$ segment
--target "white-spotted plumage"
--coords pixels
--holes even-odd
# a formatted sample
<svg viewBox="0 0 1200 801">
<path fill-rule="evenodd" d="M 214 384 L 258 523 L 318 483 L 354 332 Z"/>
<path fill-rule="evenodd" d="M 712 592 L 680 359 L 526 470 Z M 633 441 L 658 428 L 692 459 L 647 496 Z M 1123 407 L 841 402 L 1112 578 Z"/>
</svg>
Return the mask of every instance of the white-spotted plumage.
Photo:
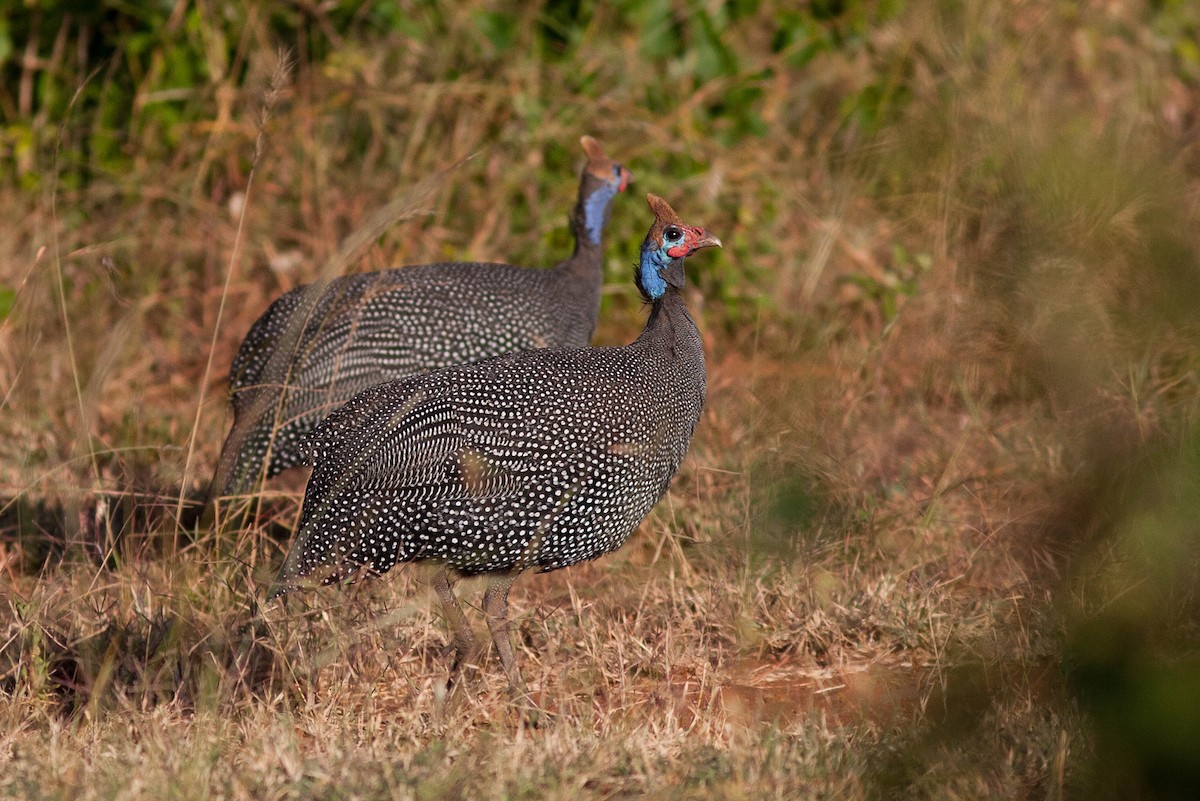
<svg viewBox="0 0 1200 801">
<path fill-rule="evenodd" d="M 627 169 L 607 158 L 596 140 L 584 136 L 583 145 L 589 159 L 581 177 L 579 197 L 570 222 L 577 243 L 573 255 L 547 271 L 493 263 L 442 263 L 343 277 L 324 284 L 299 287 L 278 298 L 250 329 L 232 364 L 229 381 L 235 421 L 223 447 L 212 489 L 214 495 L 248 491 L 261 476 L 269 477 L 302 463 L 301 441 L 321 420 L 363 389 L 383 381 L 535 347 L 587 345 L 595 327 L 603 269 L 602 233 L 613 199 L 631 177 Z"/>
<path fill-rule="evenodd" d="M 520 352 L 380 384 L 363 391 L 325 420 L 308 439 L 306 452 L 313 464 L 297 534 L 270 596 L 294 590 L 306 579 L 330 582 L 365 572 L 380 575 L 399 562 L 434 561 L 444 565 L 434 582 L 453 628 L 456 656 L 452 676 L 474 648 L 474 640 L 452 591 L 448 575 L 491 574 L 484 605 L 501 660 L 514 687 L 522 686 L 507 634 L 507 595 L 514 576 L 525 569 L 554 570 L 598 557 L 621 546 L 666 490 L 687 451 L 706 398 L 706 374 L 702 340 L 681 296 L 684 258 L 700 248 L 721 244 L 702 229 L 685 226 L 663 200 L 649 195 L 656 220 L 644 242 L 636 279 L 643 296 L 653 304 L 645 329 L 633 344 L 606 348 L 553 348 Z"/>
<path fill-rule="evenodd" d="M 328 566 L 333 579 L 362 567 L 379 574 L 398 562 L 432 560 L 447 563 L 462 574 L 560 568 L 594 558 L 619 547 L 661 497 L 684 456 L 704 401 L 704 359 L 698 333 L 689 317 L 658 310 L 641 338 L 629 347 L 537 350 L 391 382 L 368 389 L 325 420 L 309 443 L 314 469 L 306 492 L 300 532 L 280 585 Z"/>
</svg>

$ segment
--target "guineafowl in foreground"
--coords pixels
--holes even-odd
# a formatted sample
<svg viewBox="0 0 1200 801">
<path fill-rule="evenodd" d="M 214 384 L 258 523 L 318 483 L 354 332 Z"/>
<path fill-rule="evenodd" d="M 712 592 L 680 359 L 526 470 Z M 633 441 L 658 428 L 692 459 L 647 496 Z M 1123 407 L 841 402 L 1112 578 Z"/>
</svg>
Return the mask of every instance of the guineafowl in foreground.
<svg viewBox="0 0 1200 801">
<path fill-rule="evenodd" d="M 235 422 L 224 444 L 209 496 L 247 493 L 257 481 L 302 463 L 299 441 L 323 419 L 359 391 L 386 380 L 520 350 L 546 346 L 579 347 L 587 345 L 594 330 L 599 306 L 603 267 L 602 236 L 614 197 L 627 186 L 631 172 L 607 157 L 597 140 L 585 136 L 580 140 L 587 158 L 570 224 L 576 243 L 573 255 L 546 271 L 492 263 L 441 263 L 338 278 L 326 284 L 299 287 L 278 298 L 250 329 L 232 364 L 229 381 Z"/>
<path fill-rule="evenodd" d="M 451 587 L 456 576 L 488 574 L 484 605 L 489 628 L 511 685 L 523 687 L 507 635 L 507 597 L 515 577 L 525 569 L 554 570 L 598 557 L 621 546 L 664 493 L 685 454 L 705 400 L 706 374 L 701 338 L 681 296 L 685 257 L 702 248 L 721 245 L 717 238 L 683 223 L 662 198 L 647 196 L 655 221 L 643 243 L 635 283 L 652 308 L 644 331 L 631 345 L 602 348 L 554 348 L 522 352 L 381 384 L 359 394 L 320 425 L 306 443 L 314 466 L 306 491 L 298 533 L 270 597 L 279 595 L 316 578 L 328 583 L 359 573 L 381 574 L 400 562 L 433 560 L 442 564 L 433 581 L 452 629 L 456 653 L 451 675 L 473 654 L 476 643 Z"/>
</svg>

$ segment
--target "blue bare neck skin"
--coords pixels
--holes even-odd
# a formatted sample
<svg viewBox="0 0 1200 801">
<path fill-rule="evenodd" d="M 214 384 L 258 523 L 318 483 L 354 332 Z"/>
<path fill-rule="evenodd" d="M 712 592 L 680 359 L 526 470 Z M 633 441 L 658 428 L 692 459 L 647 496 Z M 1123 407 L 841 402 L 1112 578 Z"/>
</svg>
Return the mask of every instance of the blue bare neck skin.
<svg viewBox="0 0 1200 801">
<path fill-rule="evenodd" d="M 609 182 L 606 182 L 584 200 L 584 220 L 585 234 L 589 244 L 597 247 L 601 246 L 603 231 L 606 225 L 612 200 L 619 190 Z"/>
<path fill-rule="evenodd" d="M 661 249 L 650 249 L 644 247 L 641 253 L 641 258 L 638 270 L 638 284 L 649 301 L 657 301 L 667 292 L 668 284 L 662 273 L 672 260 Z"/>
</svg>

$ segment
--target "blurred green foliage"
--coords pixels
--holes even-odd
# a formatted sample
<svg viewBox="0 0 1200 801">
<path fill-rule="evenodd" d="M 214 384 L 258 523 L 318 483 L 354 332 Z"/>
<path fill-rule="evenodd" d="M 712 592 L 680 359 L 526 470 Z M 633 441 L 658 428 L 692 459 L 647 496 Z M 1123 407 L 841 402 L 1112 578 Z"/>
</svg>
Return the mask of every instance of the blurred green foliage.
<svg viewBox="0 0 1200 801">
<path fill-rule="evenodd" d="M 987 387 L 970 416 L 944 399 L 958 369 L 951 348 L 913 356 L 898 346 L 862 360 L 879 385 L 847 385 L 834 408 L 880 403 L 889 418 L 944 413 L 999 440 L 1034 439 L 1062 470 L 1031 527 L 1058 549 L 1051 560 L 1076 567 L 1048 581 L 1062 642 L 1052 667 L 1067 678 L 1048 692 L 1054 714 L 1086 711 L 1096 742 L 1071 746 L 1089 795 L 1182 797 L 1200 782 L 1200 540 L 1200 437 L 1200 276 L 1195 224 L 1195 126 L 1184 98 L 1200 89 L 1200 2 L 1159 0 L 1136 12 L 1094 4 L 904 3 L 899 0 L 708 0 L 553 0 L 462 5 L 420 0 L 294 2 L 17 0 L 0 15 L 0 186 L 29 194 L 96 186 L 105 191 L 59 204 L 56 220 L 66 229 L 84 225 L 110 193 L 141 191 L 134 177 L 173 161 L 198 174 L 204 136 L 222 119 L 244 137 L 229 146 L 227 182 L 211 196 L 218 211 L 244 187 L 259 90 L 253 63 L 289 50 L 303 76 L 294 90 L 323 93 L 311 132 L 322 153 L 290 154 L 276 179 L 281 208 L 302 207 L 331 183 L 393 182 L 378 166 L 405 161 L 405 143 L 388 132 L 412 124 L 426 98 L 405 106 L 387 102 L 412 87 L 391 73 L 430 83 L 429 118 L 414 136 L 436 141 L 498 92 L 505 108 L 469 120 L 485 141 L 555 122 L 575 134 L 538 143 L 533 192 L 525 175 L 487 186 L 487 201 L 505 209 L 507 228 L 540 231 L 544 254 L 569 248 L 569 231 L 539 221 L 548 187 L 569 184 L 582 106 L 625 115 L 636 132 L 661 119 L 666 133 L 635 155 L 654 164 L 644 188 L 666 180 L 697 192 L 730 223 L 724 257 L 694 274 L 705 298 L 722 304 L 708 327 L 771 333 L 755 316 L 795 302 L 820 221 L 834 217 L 861 256 L 827 270 L 837 290 L 805 297 L 794 317 L 814 329 L 812 347 L 833 348 L 825 330 L 850 331 L 849 317 L 886 345 L 907 337 L 986 340 Z M 843 545 L 846 554 L 872 553 L 867 533 L 888 529 L 913 486 L 887 472 L 830 479 L 806 452 L 754 471 L 756 517 L 747 544 L 759 562 L 805 562 Z M 199 246 L 150 250 L 147 239 L 105 243 L 127 275 L 76 264 L 63 281 L 79 308 L 112 307 L 109 294 L 159 298 L 147 316 L 161 347 L 129 371 L 151 385 L 182 374 L 177 393 L 190 401 L 197 366 L 175 363 L 207 321 L 193 301 L 216 283 L 206 217 L 178 213 L 171 184 L 146 201 L 147 214 L 184 220 L 157 241 L 199 228 Z M 881 761 L 879 785 L 890 791 L 930 776 L 931 753 L 974 736 L 980 721 L 1017 701 L 1021 678 L 1044 653 L 1014 649 L 985 663 L 1004 675 L 992 687 L 974 655 L 955 656 L 925 736 Z M 351 213 L 306 238 L 309 223 L 337 213 L 323 209 L 266 221 L 273 249 L 311 252 L 343 231 Z M 150 416 L 140 398 L 106 434 L 114 444 L 178 441 L 175 416 Z M 615 219 L 614 259 L 632 262 L 636 223 Z M 864 424 L 848 412 L 819 445 L 834 451 Z M 975 472 L 1004 481 L 1026 469 L 1016 456 Z M 324 158 L 345 169 L 311 179 L 293 177 Z M 726 158 L 724 177 L 712 166 L 719 151 L 760 151 L 762 159 Z M 971 327 L 951 328 L 929 305 L 972 316 Z M 896 445 L 899 476 L 929 469 Z M 35 447 L 20 457 L 39 469 L 60 454 Z M 0 322 L 9 318 L 17 292 L 0 285 Z M 443 245 L 453 259 L 475 244 L 464 238 Z M 906 317 L 906 304 L 929 299 L 922 317 Z M 806 449 L 817 425 L 795 424 Z M 367 204 L 385 195 L 375 184 L 361 194 Z M 1042 391 L 1019 394 L 1021 373 Z M 785 402 L 807 409 L 817 405 L 792 393 Z M 1041 418 L 1055 418 L 1053 436 L 1042 436 Z M 100 317 L 94 341 L 111 333 Z M 1007 523 L 987 537 L 1010 537 Z M 838 359 L 858 360 L 851 345 Z"/>
<path fill-rule="evenodd" d="M 1109 465 L 1095 478 L 1097 491 L 1116 501 L 1114 514 L 1104 514 L 1105 503 L 1099 501 L 1093 525 L 1113 550 L 1115 557 L 1082 563 L 1075 579 L 1079 598 L 1066 612 L 1066 661 L 1073 687 L 1096 728 L 1098 759 L 1089 776 L 1096 797 L 1127 798 L 1188 798 L 1200 784 L 1200 639 L 1200 497 L 1195 484 L 1200 471 L 1200 430 L 1195 430 L 1126 465 Z"/>
<path fill-rule="evenodd" d="M 16 292 L 12 288 L 0 286 L 0 322 L 3 322 L 11 312 L 16 299 Z"/>
<path fill-rule="evenodd" d="M 302 68 L 340 69 L 358 48 L 396 47 L 405 40 L 428 47 L 451 48 L 454 54 L 438 78 L 485 74 L 494 60 L 532 56 L 547 63 L 576 63 L 598 5 L 588 0 L 546 0 L 538 7 L 510 4 L 476 13 L 468 30 L 476 41 L 454 40 L 465 32 L 456 23 L 454 5 L 420 0 L 362 3 L 340 0 L 318 4 L 217 2 L 196 4 L 140 0 L 81 3 L 70 0 L 29 0 L 15 4 L 0 24 L 0 174 L 7 183 L 36 190 L 51 176 L 61 189 L 82 185 L 96 175 L 120 173 L 136 159 L 166 159 L 195 126 L 219 114 L 218 87 L 242 87 L 253 52 L 280 49 L 292 52 Z M 603 35 L 636 38 L 641 52 L 663 79 L 647 83 L 647 94 L 634 100 L 664 116 L 683 106 L 706 83 L 719 90 L 704 93 L 701 110 L 715 137 L 727 146 L 767 133 L 761 106 L 764 85 L 782 69 L 802 69 L 823 51 L 862 49 L 868 26 L 895 17 L 904 4 L 829 1 L 776 7 L 753 0 L 679 4 L 670 0 L 620 0 L 612 5 L 619 26 Z M 842 103 L 846 121 L 876 129 L 907 98 L 902 64 Z M 738 52 L 728 42 L 739 24 L 769 25 L 770 54 Z M 577 84 L 568 88 L 585 100 L 596 76 L 582 69 L 566 71 Z M 60 165 L 57 175 L 48 174 L 57 149 Z"/>
<path fill-rule="evenodd" d="M 261 29 L 253 23 L 259 18 L 281 46 L 294 49 L 312 62 L 320 62 L 335 49 L 340 36 L 385 31 L 398 22 L 396 5 L 386 3 L 364 8 L 353 2 L 324 3 L 318 8 L 282 3 L 249 4 L 226 2 L 214 5 L 139 0 L 90 3 L 67 0 L 36 0 L 11 4 L 9 14 L 0 21 L 0 110 L 4 120 L 0 145 L 0 173 L 27 188 L 38 188 L 46 177 L 47 154 L 58 148 L 62 166 L 55 178 L 64 189 L 80 185 L 96 174 L 115 173 L 128 167 L 135 154 L 150 159 L 165 159 L 187 133 L 188 126 L 213 115 L 216 86 L 237 85 L 245 78 L 248 49 L 264 43 L 247 41 L 247 33 Z"/>
</svg>

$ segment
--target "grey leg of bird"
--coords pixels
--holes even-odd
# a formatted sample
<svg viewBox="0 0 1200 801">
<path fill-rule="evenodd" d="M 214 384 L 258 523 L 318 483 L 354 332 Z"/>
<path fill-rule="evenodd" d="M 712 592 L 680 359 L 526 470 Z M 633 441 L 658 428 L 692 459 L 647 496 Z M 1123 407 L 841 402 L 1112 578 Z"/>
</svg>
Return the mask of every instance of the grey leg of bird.
<svg viewBox="0 0 1200 801">
<path fill-rule="evenodd" d="M 444 615 L 451 630 L 452 646 L 455 652 L 450 670 L 450 675 L 447 682 L 447 690 L 452 688 L 454 681 L 462 667 L 474 660 L 477 648 L 475 638 L 468 621 L 453 591 L 449 566 L 442 565 L 434 576 L 433 584 L 443 607 Z"/>
<path fill-rule="evenodd" d="M 509 637 L 508 604 L 508 593 L 516 578 L 516 573 L 493 576 L 489 579 L 484 596 L 484 609 L 488 626 L 500 657 L 503 668 L 513 689 L 519 693 L 525 694 L 525 686 L 521 678 Z"/>
</svg>

